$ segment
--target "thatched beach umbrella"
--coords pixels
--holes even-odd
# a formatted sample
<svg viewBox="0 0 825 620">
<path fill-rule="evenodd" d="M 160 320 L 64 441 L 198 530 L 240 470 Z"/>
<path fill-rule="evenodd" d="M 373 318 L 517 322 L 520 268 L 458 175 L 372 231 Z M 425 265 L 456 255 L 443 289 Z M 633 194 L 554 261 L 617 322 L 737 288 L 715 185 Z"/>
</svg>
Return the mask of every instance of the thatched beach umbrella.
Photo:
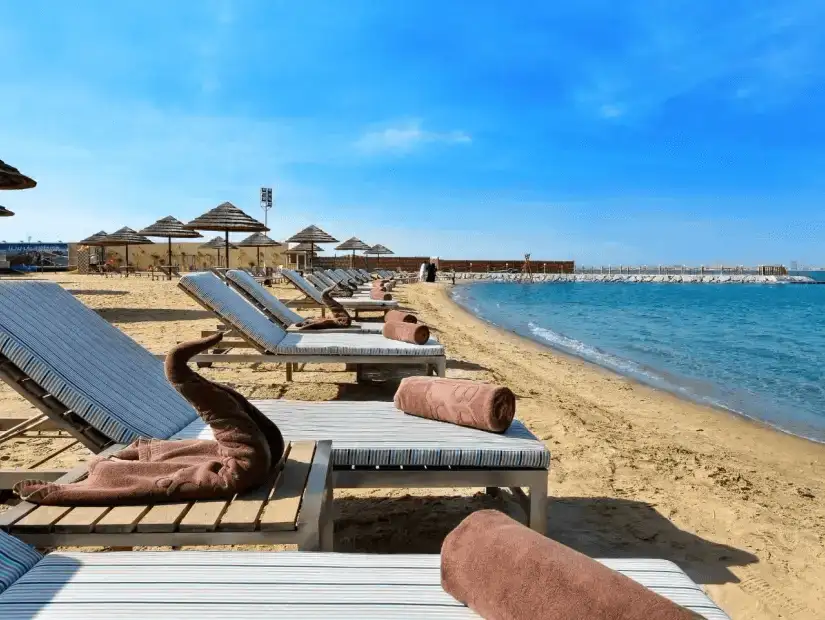
<svg viewBox="0 0 825 620">
<path fill-rule="evenodd" d="M 1 206 L 0 207 L 0 217 L 6 217 L 15 216 L 14 212 L 11 211 L 5 207 Z"/>
<path fill-rule="evenodd" d="M 105 238 L 109 235 L 104 231 L 102 230 L 78 242 L 78 245 L 87 246 L 96 246 L 101 248 L 101 259 L 105 261 L 105 244 L 106 246 Z"/>
<path fill-rule="evenodd" d="M 100 239 L 100 243 L 109 246 L 125 246 L 126 268 L 126 275 L 128 278 L 129 272 L 129 246 L 133 245 L 154 244 L 151 240 L 139 234 L 131 228 L 124 227 Z"/>
<path fill-rule="evenodd" d="M 225 202 L 186 224 L 186 228 L 194 230 L 220 231 L 225 233 L 224 245 L 226 254 L 226 267 L 229 268 L 229 232 L 262 232 L 270 230 L 264 224 L 256 220 L 229 202 Z"/>
<path fill-rule="evenodd" d="M 381 244 L 376 244 L 368 249 L 364 254 L 373 254 L 377 256 L 376 263 L 380 262 L 380 255 L 390 255 L 395 253 Z"/>
<path fill-rule="evenodd" d="M 356 250 L 369 250 L 370 246 L 354 236 L 334 248 L 338 250 L 351 250 L 352 252 L 350 259 L 350 268 L 354 267 L 354 258 Z"/>
<path fill-rule="evenodd" d="M 280 247 L 282 244 L 272 239 L 263 233 L 259 232 L 253 234 L 236 244 L 239 247 L 256 247 L 256 260 L 258 268 L 260 268 L 260 247 Z"/>
<path fill-rule="evenodd" d="M 36 186 L 36 181 L 24 175 L 17 169 L 0 160 L 0 189 L 7 190 L 19 190 L 32 188 Z"/>
<path fill-rule="evenodd" d="M 309 243 L 309 252 L 307 255 L 310 261 L 307 268 L 311 268 L 312 258 L 314 254 L 315 246 L 317 244 L 338 242 L 338 240 L 316 226 L 311 225 L 287 239 L 287 243 Z"/>
<path fill-rule="evenodd" d="M 225 247 L 225 240 L 219 236 L 216 236 L 209 241 L 198 247 L 204 249 L 217 249 L 216 255 L 218 264 L 219 265 L 220 261 L 220 250 Z M 236 245 L 230 243 L 227 249 L 227 253 L 229 249 L 237 249 Z M 228 253 L 227 255 L 227 264 L 228 262 Z"/>
<path fill-rule="evenodd" d="M 153 224 L 141 230 L 138 234 L 150 237 L 154 237 L 167 238 L 168 246 L 167 252 L 168 256 L 168 279 L 171 280 L 172 276 L 172 253 L 171 238 L 202 238 L 202 235 L 190 229 L 184 227 L 183 223 L 170 215 L 159 220 Z"/>
</svg>

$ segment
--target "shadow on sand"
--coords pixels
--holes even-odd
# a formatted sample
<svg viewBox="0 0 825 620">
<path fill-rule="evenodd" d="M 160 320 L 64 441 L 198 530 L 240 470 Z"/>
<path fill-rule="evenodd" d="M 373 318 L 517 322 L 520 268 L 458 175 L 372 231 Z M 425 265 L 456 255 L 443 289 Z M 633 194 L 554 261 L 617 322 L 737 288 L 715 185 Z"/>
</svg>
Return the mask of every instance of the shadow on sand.
<svg viewBox="0 0 825 620">
<path fill-rule="evenodd" d="M 174 321 L 197 320 L 209 318 L 215 316 L 213 313 L 202 310 L 152 308 L 154 309 L 126 308 L 108 308 L 97 310 L 98 314 L 103 318 L 111 322 L 118 323 L 130 323 L 156 321 Z"/>
<path fill-rule="evenodd" d="M 95 289 L 67 289 L 71 294 L 76 295 L 109 295 L 114 296 L 121 295 L 125 295 L 129 293 L 128 291 L 117 290 Z"/>
<path fill-rule="evenodd" d="M 758 562 L 758 558 L 749 552 L 710 541 L 680 529 L 648 503 L 615 498 L 560 497 L 549 500 L 548 536 L 591 557 L 610 558 L 653 558 L 673 561 L 699 584 L 720 584 L 740 581 L 728 568 Z M 504 495 L 493 497 L 480 492 L 471 497 L 416 496 L 361 498 L 339 497 L 347 491 L 341 489 L 335 501 L 335 551 L 379 553 L 437 553 L 446 534 L 471 512 L 486 508 L 498 509 L 523 522 L 525 518 L 520 506 Z"/>
</svg>

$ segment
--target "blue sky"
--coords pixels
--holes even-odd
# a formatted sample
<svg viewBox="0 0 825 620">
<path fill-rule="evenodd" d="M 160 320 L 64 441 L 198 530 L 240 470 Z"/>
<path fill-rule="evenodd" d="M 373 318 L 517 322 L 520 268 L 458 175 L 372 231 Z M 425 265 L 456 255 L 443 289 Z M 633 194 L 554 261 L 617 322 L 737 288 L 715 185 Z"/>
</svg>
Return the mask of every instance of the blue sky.
<svg viewBox="0 0 825 620">
<path fill-rule="evenodd" d="M 434 254 L 454 258 L 516 257 L 529 250 L 537 258 L 574 259 L 581 263 L 690 263 L 825 262 L 825 3 L 813 0 L 725 2 L 668 0 L 580 1 L 574 3 L 394 0 L 324 2 L 120 0 L 116 2 L 29 0 L 6 12 L 0 27 L 0 56 L 5 60 L 0 95 L 0 157 L 38 179 L 36 190 L 0 193 L 0 202 L 18 214 L 0 222 L 0 239 L 75 240 L 103 228 L 142 227 L 169 213 L 186 221 L 227 199 L 259 218 L 258 187 L 274 186 L 276 205 L 270 215 L 273 236 L 281 239 L 313 222 L 342 240 L 354 235 L 404 254 Z"/>
</svg>

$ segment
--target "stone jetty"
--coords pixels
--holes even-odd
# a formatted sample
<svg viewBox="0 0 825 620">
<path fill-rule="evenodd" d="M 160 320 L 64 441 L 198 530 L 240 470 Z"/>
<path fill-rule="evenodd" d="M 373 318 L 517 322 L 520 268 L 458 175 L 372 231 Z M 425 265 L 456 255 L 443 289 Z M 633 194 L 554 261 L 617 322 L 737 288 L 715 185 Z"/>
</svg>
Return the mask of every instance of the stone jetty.
<svg viewBox="0 0 825 620">
<path fill-rule="evenodd" d="M 815 280 L 806 276 L 784 276 L 733 274 L 720 275 L 702 274 L 670 274 L 666 275 L 648 274 L 540 274 L 532 274 L 532 282 L 552 282 L 561 283 L 584 282 L 619 283 L 676 283 L 737 284 L 818 284 Z M 500 281 L 517 282 L 529 279 L 518 273 L 455 273 L 455 281 Z M 448 272 L 440 272 L 440 279 L 451 281 L 454 274 Z"/>
</svg>

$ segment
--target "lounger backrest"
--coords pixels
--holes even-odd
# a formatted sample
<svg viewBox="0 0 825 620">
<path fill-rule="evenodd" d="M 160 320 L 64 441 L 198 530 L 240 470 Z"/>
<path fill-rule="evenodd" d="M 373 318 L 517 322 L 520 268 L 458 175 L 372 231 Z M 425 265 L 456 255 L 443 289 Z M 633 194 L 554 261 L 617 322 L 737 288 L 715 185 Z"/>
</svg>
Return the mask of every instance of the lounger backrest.
<svg viewBox="0 0 825 620">
<path fill-rule="evenodd" d="M 286 336 L 286 332 L 270 320 L 237 292 L 211 272 L 184 275 L 179 281 L 179 285 L 205 307 L 212 311 L 224 321 L 240 332 L 244 339 L 263 352 L 274 352 L 281 340 Z"/>
<path fill-rule="evenodd" d="M 8 588 L 38 563 L 43 558 L 35 549 L 16 538 L 0 530 L 0 594 Z"/>
<path fill-rule="evenodd" d="M 298 273 L 292 270 L 284 269 L 281 271 L 282 275 L 302 292 L 314 300 L 317 304 L 325 305 L 325 304 L 321 296 L 321 292 Z"/>
<path fill-rule="evenodd" d="M 0 352 L 60 402 L 105 435 L 118 442 L 128 442 L 140 437 L 168 438 L 198 417 L 195 410 L 165 379 L 163 363 L 56 283 L 32 281 L 9 282 L 0 282 Z"/>
<path fill-rule="evenodd" d="M 351 285 L 355 285 L 360 284 L 360 281 L 354 278 L 348 273 L 341 269 L 337 269 L 332 272 L 330 276 L 340 282 L 343 282 Z"/>
<path fill-rule="evenodd" d="M 304 317 L 295 312 L 268 291 L 249 274 L 239 270 L 231 270 L 226 273 L 226 278 L 232 286 L 241 291 L 266 313 L 270 314 L 279 322 L 286 327 L 305 321 Z"/>
<path fill-rule="evenodd" d="M 340 282 L 338 279 L 330 277 L 330 275 L 326 272 L 317 272 L 313 275 L 325 285 L 325 288 L 331 286 L 336 285 Z"/>
<path fill-rule="evenodd" d="M 323 290 L 327 288 L 332 284 L 327 284 L 322 280 L 315 274 L 307 274 L 305 277 L 308 281 L 318 289 Z"/>
</svg>

